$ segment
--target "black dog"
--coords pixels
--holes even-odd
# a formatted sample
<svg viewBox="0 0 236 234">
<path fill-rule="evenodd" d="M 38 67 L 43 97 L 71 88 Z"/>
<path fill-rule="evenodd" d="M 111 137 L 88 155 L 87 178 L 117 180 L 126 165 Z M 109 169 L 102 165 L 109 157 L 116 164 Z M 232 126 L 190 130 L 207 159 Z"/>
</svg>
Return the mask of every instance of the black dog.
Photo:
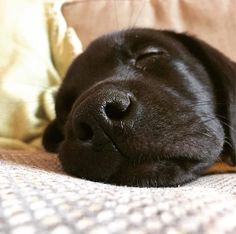
<svg viewBox="0 0 236 234">
<path fill-rule="evenodd" d="M 74 176 L 91 180 L 120 185 L 139 186 L 176 186 L 195 179 L 203 173 L 224 153 L 230 156 L 231 162 L 235 164 L 236 136 L 236 65 L 222 54 L 202 41 L 190 36 L 173 32 L 138 28 L 112 33 L 97 39 L 80 55 L 76 58 L 70 67 L 58 93 L 56 100 L 56 120 L 49 125 L 44 134 L 43 143 L 48 151 L 59 152 L 59 157 L 65 171 Z"/>
</svg>

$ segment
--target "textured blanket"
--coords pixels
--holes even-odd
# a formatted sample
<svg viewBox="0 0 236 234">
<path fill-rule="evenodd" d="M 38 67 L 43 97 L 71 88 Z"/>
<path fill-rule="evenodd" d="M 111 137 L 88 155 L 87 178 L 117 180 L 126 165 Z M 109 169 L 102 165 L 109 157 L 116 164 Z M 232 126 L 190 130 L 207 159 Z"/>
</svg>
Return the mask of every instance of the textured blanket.
<svg viewBox="0 0 236 234">
<path fill-rule="evenodd" d="M 0 233 L 28 234 L 37 233 L 59 233 L 67 234 L 71 233 L 100 234 L 112 233 L 145 234 L 151 233 L 172 234 L 205 234 L 236 234 L 236 181 L 235 174 L 227 174 L 206 176 L 182 187 L 174 188 L 145 188 L 121 187 L 92 182 L 71 177 L 63 173 L 55 155 L 37 152 L 37 153 L 14 151 L 0 151 Z"/>
</svg>

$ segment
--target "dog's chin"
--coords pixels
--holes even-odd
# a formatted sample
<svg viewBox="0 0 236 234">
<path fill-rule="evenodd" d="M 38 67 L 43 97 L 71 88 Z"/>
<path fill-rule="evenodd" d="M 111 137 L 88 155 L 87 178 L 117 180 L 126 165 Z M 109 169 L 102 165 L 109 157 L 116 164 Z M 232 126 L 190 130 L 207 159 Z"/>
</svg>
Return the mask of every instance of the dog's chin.
<svg viewBox="0 0 236 234">
<path fill-rule="evenodd" d="M 195 179 L 199 176 L 200 172 L 208 166 L 204 163 L 199 162 L 198 164 L 190 162 L 186 163 L 183 165 L 176 163 L 177 160 L 160 160 L 156 161 L 145 162 L 134 165 L 123 165 L 122 169 L 113 174 L 109 179 L 108 182 L 112 184 L 125 186 L 144 187 L 174 187 L 182 185 Z M 190 165 L 191 163 L 193 168 L 186 168 L 186 164 Z"/>
<path fill-rule="evenodd" d="M 196 160 L 191 160 L 187 157 L 179 157 L 171 159 L 166 159 L 163 155 L 163 159 L 150 160 L 146 160 L 138 162 L 131 162 L 126 156 L 121 154 L 118 150 L 114 149 L 110 151 L 84 153 L 83 151 L 86 146 L 80 147 L 74 143 L 64 142 L 60 148 L 59 157 L 64 170 L 69 174 L 79 178 L 86 179 L 93 181 L 123 186 L 144 187 L 165 187 L 169 186 L 174 187 L 191 181 L 199 176 L 203 170 L 204 170 L 209 166 L 208 163 Z"/>
</svg>

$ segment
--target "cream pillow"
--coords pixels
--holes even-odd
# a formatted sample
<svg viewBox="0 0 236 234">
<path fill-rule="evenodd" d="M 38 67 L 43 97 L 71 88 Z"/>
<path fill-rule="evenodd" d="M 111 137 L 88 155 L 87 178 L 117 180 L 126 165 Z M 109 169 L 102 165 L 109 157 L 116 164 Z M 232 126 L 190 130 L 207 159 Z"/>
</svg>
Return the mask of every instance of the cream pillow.
<svg viewBox="0 0 236 234">
<path fill-rule="evenodd" d="M 41 148 L 41 136 L 43 131 L 49 120 L 54 119 L 54 95 L 61 81 L 68 66 L 74 57 L 81 52 L 81 44 L 72 28 L 68 28 L 61 13 L 61 9 L 62 1 L 23 0 L 0 0 L 0 82 L 0 107 L 1 111 L 0 118 L 0 148 L 23 149 L 30 149 Z"/>
</svg>

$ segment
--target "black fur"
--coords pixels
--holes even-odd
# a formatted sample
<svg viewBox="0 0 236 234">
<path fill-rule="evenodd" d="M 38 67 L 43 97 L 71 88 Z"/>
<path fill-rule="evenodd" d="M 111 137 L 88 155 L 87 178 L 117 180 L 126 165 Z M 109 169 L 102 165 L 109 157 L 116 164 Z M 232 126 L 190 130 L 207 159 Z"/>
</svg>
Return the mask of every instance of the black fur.
<svg viewBox="0 0 236 234">
<path fill-rule="evenodd" d="M 235 164 L 236 136 L 236 64 L 212 47 L 200 40 L 186 34 L 179 34 L 175 32 L 136 28 L 108 34 L 94 41 L 81 55 L 76 58 L 70 67 L 58 93 L 56 100 L 56 120 L 49 125 L 44 134 L 43 143 L 47 150 L 59 153 L 59 157 L 65 171 L 72 175 L 90 180 L 121 185 L 138 186 L 176 186 L 195 179 L 203 173 L 219 158 L 222 153 L 229 155 L 228 161 Z"/>
</svg>

